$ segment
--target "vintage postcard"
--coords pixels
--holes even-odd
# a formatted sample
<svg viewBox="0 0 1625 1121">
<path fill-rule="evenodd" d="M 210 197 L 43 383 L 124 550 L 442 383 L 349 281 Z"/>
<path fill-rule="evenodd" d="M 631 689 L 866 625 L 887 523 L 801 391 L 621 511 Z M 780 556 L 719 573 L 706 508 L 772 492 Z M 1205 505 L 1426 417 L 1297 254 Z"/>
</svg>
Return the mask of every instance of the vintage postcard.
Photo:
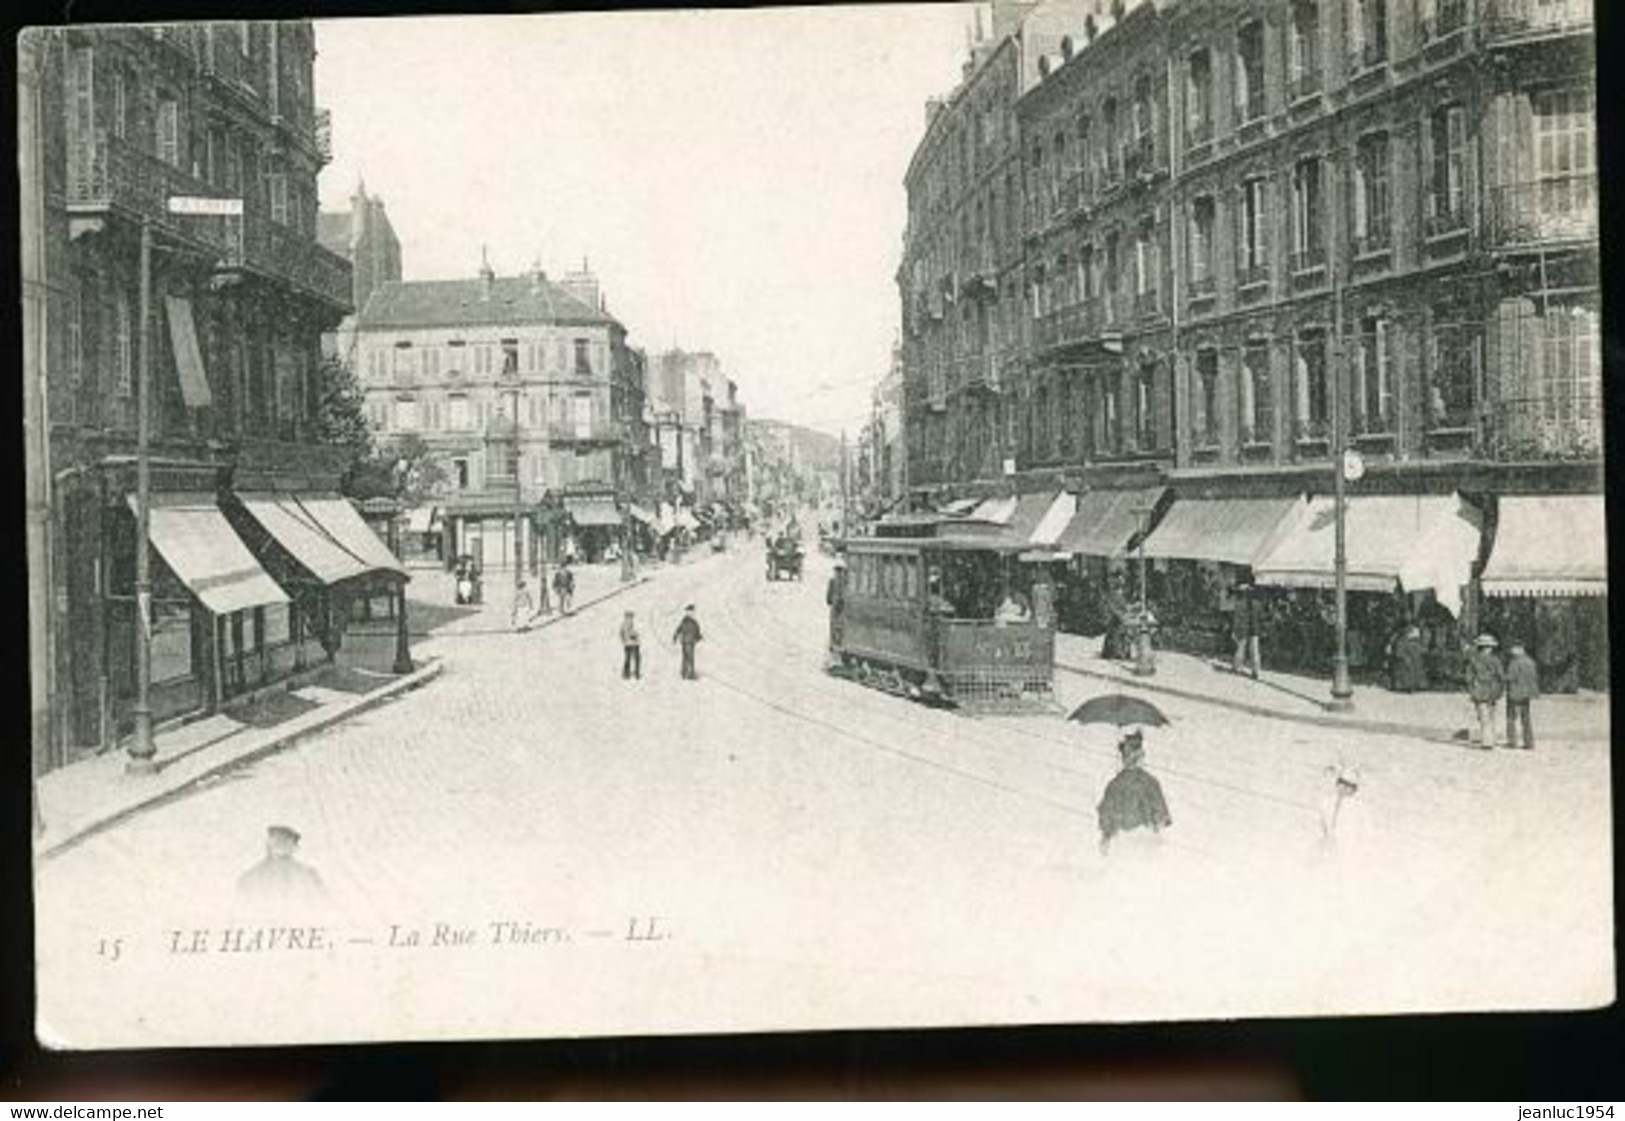
<svg viewBox="0 0 1625 1121">
<path fill-rule="evenodd" d="M 1587 0 L 996 0 L 982 4 L 36 27 L 17 46 L 39 1040 L 68 1049 L 552 1037 L 1594 1008 L 1615 999 L 1593 12 Z"/>
</svg>

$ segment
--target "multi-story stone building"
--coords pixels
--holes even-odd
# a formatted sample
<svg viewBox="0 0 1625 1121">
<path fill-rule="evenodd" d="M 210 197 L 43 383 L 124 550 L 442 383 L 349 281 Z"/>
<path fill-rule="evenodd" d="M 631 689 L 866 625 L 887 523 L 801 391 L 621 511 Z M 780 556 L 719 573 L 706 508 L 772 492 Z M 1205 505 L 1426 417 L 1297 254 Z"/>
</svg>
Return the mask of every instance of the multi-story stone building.
<svg viewBox="0 0 1625 1121">
<path fill-rule="evenodd" d="M 548 496 L 574 496 L 576 528 L 609 530 L 620 525 L 615 501 L 628 501 L 643 451 L 634 444 L 642 430 L 641 359 L 626 343 L 627 329 L 605 310 L 596 277 L 584 267 L 555 283 L 536 265 L 522 276 L 498 277 L 487 262 L 473 279 L 385 282 L 376 288 L 356 321 L 355 363 L 373 428 L 385 444 L 408 436 L 420 438 L 445 468 L 450 493 L 444 506 L 448 555 L 472 554 L 488 567 L 510 567 L 516 550 L 527 565 L 536 557 L 537 506 Z"/>
<path fill-rule="evenodd" d="M 1224 594 L 1243 559 L 1264 561 L 1264 523 L 1251 542 L 1203 552 L 1191 542 L 1236 532 L 1237 502 L 1304 500 L 1321 513 L 1340 446 L 1359 455 L 1349 508 L 1351 551 L 1386 549 L 1404 510 L 1412 537 L 1463 523 L 1465 600 L 1441 576 L 1436 601 L 1466 629 L 1489 625 L 1534 641 L 1543 666 L 1570 664 L 1585 680 L 1600 681 L 1606 648 L 1602 616 L 1577 597 L 1606 594 L 1597 564 L 1564 544 L 1601 526 L 1601 401 L 1591 5 L 1580 0 L 1212 0 L 1119 6 L 1115 20 L 1097 13 L 1037 65 L 1015 104 L 1025 206 L 1020 380 L 1005 379 L 1004 457 L 1019 480 L 1064 470 L 1081 491 L 1139 486 L 1146 515 L 1175 508 L 1148 539 L 1169 604 L 1216 643 Z M 954 455 L 932 455 L 933 403 L 946 397 L 917 326 L 905 355 L 913 485 L 996 477 L 973 437 Z M 1356 663 L 1378 661 L 1393 577 L 1355 577 Z M 1283 506 L 1280 549 L 1327 553 L 1301 573 L 1261 567 L 1260 582 L 1308 590 L 1329 584 L 1330 543 L 1291 528 Z M 910 253 L 916 259 L 918 188 L 918 166 L 910 171 Z M 920 289 L 904 282 L 904 322 L 919 324 Z M 916 155 L 917 166 L 941 145 L 935 121 Z M 1544 535 L 1543 558 L 1518 555 Z M 1017 30 L 989 55 L 1024 41 Z"/>
<path fill-rule="evenodd" d="M 32 136 L 23 227 L 42 249 L 27 280 L 47 294 L 27 354 L 45 388 L 46 470 L 52 482 L 49 568 L 52 585 L 54 739 L 41 765 L 57 764 L 79 747 L 110 744 L 130 723 L 136 687 L 135 514 L 138 380 L 144 341 L 150 355 L 153 485 L 152 712 L 155 720 L 218 704 L 302 660 L 312 638 L 336 639 L 328 587 L 363 571 L 348 561 L 316 574 L 259 522 L 268 496 L 335 519 L 328 532 L 350 534 L 355 511 L 330 505 L 344 460 L 313 444 L 320 337 L 351 308 L 351 269 L 316 241 L 316 175 L 328 158 L 326 119 L 313 94 L 314 35 L 311 24 L 235 21 L 181 26 L 70 28 L 30 32 L 20 46 L 19 89 Z M 175 197 L 241 199 L 241 214 L 176 213 L 168 202 Z"/>
</svg>

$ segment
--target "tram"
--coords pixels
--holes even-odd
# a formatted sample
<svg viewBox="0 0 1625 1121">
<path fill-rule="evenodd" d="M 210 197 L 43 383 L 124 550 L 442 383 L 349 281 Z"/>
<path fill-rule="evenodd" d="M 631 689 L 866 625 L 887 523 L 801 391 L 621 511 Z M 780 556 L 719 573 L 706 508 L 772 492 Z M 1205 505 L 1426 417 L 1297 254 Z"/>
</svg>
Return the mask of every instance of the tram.
<svg viewBox="0 0 1625 1121">
<path fill-rule="evenodd" d="M 908 517 L 877 523 L 873 536 L 845 538 L 841 544 L 845 562 L 830 590 L 830 672 L 881 690 L 919 700 L 979 711 L 1048 711 L 1053 705 L 1055 629 L 1047 585 L 1033 588 L 1041 602 L 1035 608 L 1014 580 L 1022 543 L 1007 539 L 1001 526 L 954 519 Z"/>
</svg>

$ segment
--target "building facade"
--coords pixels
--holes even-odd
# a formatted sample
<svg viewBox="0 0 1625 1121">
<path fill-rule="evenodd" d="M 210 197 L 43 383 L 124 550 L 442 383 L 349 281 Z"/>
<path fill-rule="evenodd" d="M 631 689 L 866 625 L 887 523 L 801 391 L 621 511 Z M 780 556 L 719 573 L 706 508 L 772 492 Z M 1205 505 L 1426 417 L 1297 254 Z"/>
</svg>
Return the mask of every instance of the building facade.
<svg viewBox="0 0 1625 1121">
<path fill-rule="evenodd" d="M 19 91 L 33 134 L 24 228 L 41 249 L 26 280 L 47 292 L 26 353 L 44 387 L 44 469 L 49 475 L 53 735 L 38 763 L 55 766 L 82 750 L 108 746 L 129 728 L 135 691 L 135 514 L 138 382 L 145 344 L 151 373 L 152 546 L 153 714 L 158 720 L 221 703 L 302 657 L 330 605 L 273 582 L 226 517 L 242 514 L 241 495 L 326 496 L 336 490 L 344 459 L 313 443 L 320 340 L 351 308 L 351 268 L 316 242 L 316 175 L 328 158 L 326 117 L 313 98 L 314 34 L 309 23 L 233 22 L 176 26 L 58 29 L 30 32 L 20 46 Z M 172 212 L 175 197 L 241 200 L 241 214 Z M 327 588 L 296 565 L 291 575 L 324 595 Z"/>
<path fill-rule="evenodd" d="M 904 356 L 911 486 L 1065 478 L 1079 490 L 1156 484 L 1191 502 L 1327 493 L 1338 447 L 1357 453 L 1363 473 L 1353 495 L 1462 495 L 1483 521 L 1485 544 L 1460 613 L 1462 626 L 1503 625 L 1512 633 L 1569 631 L 1570 640 L 1545 642 L 1554 661 L 1563 645 L 1605 648 L 1601 617 L 1567 593 L 1508 595 L 1491 590 L 1497 525 L 1529 495 L 1601 499 L 1601 407 L 1592 7 L 1581 0 L 1213 0 L 1131 4 L 1085 20 L 1055 54 L 1042 56 L 1014 103 L 1022 201 L 1017 377 L 1001 379 L 1003 469 L 950 422 L 952 389 L 926 343 L 952 326 L 953 302 L 936 319 L 932 291 L 907 272 L 952 222 L 920 225 L 915 213 L 932 197 L 918 174 L 941 145 L 939 113 L 910 169 L 910 227 L 903 288 L 904 324 L 915 324 Z M 971 213 L 971 248 L 998 257 L 998 243 Z M 988 55 L 1032 47 L 1015 30 Z M 953 98 L 950 111 L 971 100 L 974 83 Z"/>
<path fill-rule="evenodd" d="M 487 263 L 473 280 L 384 282 L 375 291 L 356 320 L 356 369 L 375 434 L 386 446 L 412 437 L 422 441 L 445 471 L 448 527 L 450 555 L 472 554 L 486 567 L 510 567 L 516 549 L 527 564 L 535 558 L 535 530 L 514 532 L 516 514 L 534 528 L 536 507 L 545 497 L 570 493 L 624 501 L 636 499 L 633 489 L 646 453 L 637 442 L 642 434 L 641 357 L 627 345 L 627 329 L 606 311 L 595 275 L 583 269 L 554 282 L 537 266 L 520 276 L 498 277 Z"/>
</svg>

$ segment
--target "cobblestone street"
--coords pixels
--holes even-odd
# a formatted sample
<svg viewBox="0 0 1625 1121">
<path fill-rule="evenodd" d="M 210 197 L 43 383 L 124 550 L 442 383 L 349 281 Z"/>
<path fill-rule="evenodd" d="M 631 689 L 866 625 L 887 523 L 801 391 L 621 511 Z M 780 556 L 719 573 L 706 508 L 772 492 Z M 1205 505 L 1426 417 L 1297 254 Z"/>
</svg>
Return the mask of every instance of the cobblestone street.
<svg viewBox="0 0 1625 1121">
<path fill-rule="evenodd" d="M 95 837 L 43 865 L 39 878 L 43 1022 L 69 1039 L 136 1030 L 156 1046 L 218 1020 L 239 1040 L 386 1036 L 408 1021 L 450 1038 L 489 1025 L 492 1006 L 514 1033 L 749 1029 L 789 1026 L 1072 1020 L 1182 1013 L 1253 1015 L 1356 1008 L 1511 1007 L 1547 998 L 1586 1002 L 1609 957 L 1607 756 L 1602 743 L 1550 744 L 1537 753 L 1477 753 L 1433 742 L 1355 733 L 1344 736 L 1164 697 L 1173 726 L 1150 733 L 1150 769 L 1163 780 L 1176 824 L 1154 844 L 1097 853 L 1094 806 L 1117 761 L 1112 736 L 1049 716 L 976 719 L 914 705 L 823 675 L 825 560 L 812 557 L 804 583 L 764 583 L 754 545 L 659 570 L 649 582 L 527 635 L 507 632 L 505 595 L 432 631 L 419 649 L 446 662 L 439 680 Z M 218 953 L 219 932 L 248 923 L 232 893 L 273 822 L 293 825 L 328 892 L 323 952 Z M 1336 853 L 1318 852 L 1318 808 L 1338 760 L 1361 766 L 1364 830 L 1349 826 Z M 697 683 L 679 680 L 671 631 L 691 601 L 705 630 Z M 623 610 L 636 610 L 644 636 L 644 680 L 622 681 L 617 630 Z M 139 988 L 174 987 L 164 1020 L 129 1021 Z M 1058 699 L 1071 706 L 1108 686 L 1062 673 Z M 173 931 L 209 930 L 211 953 L 175 953 Z M 295 1003 L 277 997 L 291 983 L 335 998 Z"/>
</svg>

